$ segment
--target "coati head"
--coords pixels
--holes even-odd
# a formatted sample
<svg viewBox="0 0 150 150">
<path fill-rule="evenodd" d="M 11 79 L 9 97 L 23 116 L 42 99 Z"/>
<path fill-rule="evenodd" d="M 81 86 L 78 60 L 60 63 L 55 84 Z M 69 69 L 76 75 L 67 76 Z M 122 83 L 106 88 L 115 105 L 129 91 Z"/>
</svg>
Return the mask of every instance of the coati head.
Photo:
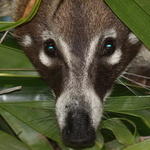
<svg viewBox="0 0 150 150">
<path fill-rule="evenodd" d="M 43 0 L 39 9 L 35 17 L 31 21 L 16 28 L 15 33 L 22 48 L 33 63 L 38 69 L 40 73 L 53 90 L 56 97 L 56 113 L 63 141 L 69 144 L 76 145 L 85 145 L 94 142 L 96 135 L 96 131 L 102 117 L 103 107 L 105 100 L 109 95 L 111 91 L 114 82 L 136 55 L 141 47 L 141 43 L 127 27 L 115 16 L 107 5 L 101 0 L 60 0 L 56 6 L 56 0 L 48 0 L 50 1 Z M 23 14 L 25 8 L 30 0 L 19 1 L 15 16 L 15 20 L 18 20 Z"/>
</svg>

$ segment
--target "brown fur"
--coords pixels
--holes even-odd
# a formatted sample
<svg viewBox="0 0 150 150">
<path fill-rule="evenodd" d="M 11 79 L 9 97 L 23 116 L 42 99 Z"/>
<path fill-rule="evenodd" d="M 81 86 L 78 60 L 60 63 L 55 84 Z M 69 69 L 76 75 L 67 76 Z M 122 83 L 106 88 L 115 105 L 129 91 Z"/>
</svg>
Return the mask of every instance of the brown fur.
<svg viewBox="0 0 150 150">
<path fill-rule="evenodd" d="M 111 90 L 114 82 L 125 69 L 137 54 L 142 44 L 139 40 L 136 44 L 129 43 L 128 36 L 131 32 L 112 12 L 106 4 L 101 0 L 62 0 L 58 1 L 50 0 L 49 1 L 43 0 L 39 9 L 35 17 L 29 22 L 16 28 L 15 33 L 21 46 L 27 55 L 38 69 L 41 74 L 49 84 L 53 90 L 56 96 L 56 101 L 64 91 L 69 89 L 70 98 L 72 106 L 65 105 L 63 114 L 66 110 L 67 116 L 65 119 L 66 125 L 62 133 L 65 140 L 76 145 L 79 137 L 83 139 L 77 144 L 82 144 L 85 142 L 83 137 L 87 135 L 87 140 L 93 142 L 95 138 L 95 129 L 91 125 L 93 121 L 91 115 L 93 110 L 86 100 L 86 94 L 84 95 L 82 87 L 85 76 L 84 70 L 86 70 L 88 74 L 87 84 L 94 89 L 96 94 L 103 103 L 105 95 Z M 58 57 L 52 58 L 55 62 L 52 66 L 48 67 L 43 65 L 39 58 L 40 51 L 44 49 L 44 44 L 45 42 L 40 35 L 46 30 L 52 32 L 55 36 L 55 40 L 58 50 Z M 110 29 L 115 29 L 117 33 L 117 36 L 115 40 L 116 47 L 121 50 L 122 55 L 119 63 L 112 65 L 106 61 L 109 56 L 105 55 L 103 57 L 104 50 L 103 46 L 105 41 L 105 33 Z M 90 44 L 96 35 L 99 37 L 99 41 L 96 47 L 96 52 L 94 55 L 94 59 L 87 70 L 86 68 L 87 56 Z M 63 52 L 63 46 L 58 42 L 60 36 L 70 48 L 69 52 L 73 55 L 71 63 L 72 69 L 66 61 Z M 21 17 L 29 0 L 19 1 L 14 18 L 17 20 Z M 30 35 L 33 43 L 29 46 L 24 46 L 22 42 L 25 35 Z M 69 135 L 71 128 L 77 125 L 77 128 L 83 127 L 77 132 L 73 130 L 72 133 L 74 135 Z M 70 68 L 74 78 L 74 82 L 70 85 L 70 73 L 69 75 Z M 79 103 L 79 108 L 76 108 L 74 101 Z M 72 123 L 77 121 L 79 123 L 72 124 Z M 77 113 L 77 118 L 73 118 Z M 72 141 L 70 142 L 70 136 L 72 137 Z M 92 138 L 89 140 L 90 134 Z M 71 92 L 76 90 L 76 93 Z M 79 119 L 81 119 L 82 126 Z"/>
</svg>

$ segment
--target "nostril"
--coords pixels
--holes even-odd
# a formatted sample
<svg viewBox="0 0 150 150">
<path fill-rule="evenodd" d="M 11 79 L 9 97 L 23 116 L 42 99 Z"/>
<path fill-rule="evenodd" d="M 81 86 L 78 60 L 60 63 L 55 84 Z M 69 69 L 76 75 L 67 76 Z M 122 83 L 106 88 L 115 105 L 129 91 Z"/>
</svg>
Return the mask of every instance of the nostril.
<svg viewBox="0 0 150 150">
<path fill-rule="evenodd" d="M 90 145 L 94 143 L 95 139 L 95 131 L 91 124 L 90 118 L 88 114 L 84 111 L 82 111 L 80 110 L 75 113 L 71 112 L 69 112 L 67 117 L 66 120 L 66 125 L 64 129 L 62 131 L 62 137 L 65 143 L 70 144 L 68 145 L 79 146 Z"/>
</svg>

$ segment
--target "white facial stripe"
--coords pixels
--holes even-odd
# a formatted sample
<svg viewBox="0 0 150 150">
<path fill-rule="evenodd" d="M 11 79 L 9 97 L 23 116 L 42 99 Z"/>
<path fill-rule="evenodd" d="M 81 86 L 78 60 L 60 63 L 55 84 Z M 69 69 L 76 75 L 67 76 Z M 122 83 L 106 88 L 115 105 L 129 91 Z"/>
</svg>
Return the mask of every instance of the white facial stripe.
<svg viewBox="0 0 150 150">
<path fill-rule="evenodd" d="M 120 49 L 118 49 L 113 53 L 115 54 L 113 54 L 109 57 L 107 58 L 107 62 L 112 65 L 114 65 L 118 63 L 119 63 L 119 62 L 121 59 L 122 53 Z"/>
<path fill-rule="evenodd" d="M 43 65 L 44 65 L 48 67 L 52 65 L 53 64 L 53 60 L 45 54 L 43 50 L 42 50 L 39 55 L 39 58 Z"/>
<path fill-rule="evenodd" d="M 80 77 L 75 78 L 77 77 L 76 76 L 72 71 L 73 63 L 74 65 L 73 61 L 77 61 L 77 60 L 70 51 L 68 45 L 60 38 L 59 42 L 62 47 L 63 53 L 65 57 L 67 63 L 70 68 L 69 70 L 70 72 L 69 73 L 70 75 L 68 80 L 69 82 L 69 84 L 64 87 L 64 91 L 61 96 L 57 99 L 56 108 L 56 112 L 59 124 L 62 130 L 66 123 L 66 118 L 68 111 L 68 109 L 64 106 L 73 105 L 77 105 L 73 107 L 77 107 L 81 104 L 79 104 L 79 100 L 76 100 L 72 99 L 72 95 L 81 94 L 79 95 L 84 95 L 85 99 L 84 100 L 90 107 L 92 123 L 93 127 L 96 128 L 99 124 L 100 120 L 102 116 L 103 106 L 102 108 L 102 103 L 100 99 L 95 92 L 91 84 L 91 87 L 89 84 L 88 70 L 90 65 L 93 61 L 95 54 L 97 45 L 99 40 L 99 36 L 96 36 L 92 41 L 89 48 L 87 56 L 84 57 L 86 57 L 85 64 L 85 68 L 83 71 L 83 77 L 81 77 L 81 78 L 80 85 L 76 79 Z"/>
<path fill-rule="evenodd" d="M 116 38 L 117 37 L 117 33 L 115 29 L 112 29 L 105 31 L 104 36 L 105 34 L 105 38 L 109 37 Z"/>
<path fill-rule="evenodd" d="M 94 38 L 90 44 L 88 54 L 86 57 L 87 58 L 86 61 L 86 67 L 84 68 L 88 69 L 94 58 L 96 50 L 96 46 L 97 46 L 99 40 L 99 36 L 98 36 Z M 83 71 L 86 72 L 87 72 L 87 70 Z"/>
<path fill-rule="evenodd" d="M 86 90 L 85 93 L 87 98 L 86 101 L 90 104 L 92 112 L 91 113 L 91 117 L 94 129 L 95 127 L 95 130 L 98 126 L 102 117 L 103 107 L 103 105 L 100 99 L 94 91 L 92 87 L 91 90 L 89 87 L 88 89 L 84 89 Z"/>
<path fill-rule="evenodd" d="M 25 46 L 26 47 L 31 46 L 32 42 L 32 38 L 28 35 L 26 35 L 21 39 L 23 39 L 22 43 L 24 47 Z"/>
<path fill-rule="evenodd" d="M 132 33 L 130 33 L 128 37 L 128 41 L 132 44 L 137 44 L 135 43 L 139 42 L 139 39 Z"/>
<path fill-rule="evenodd" d="M 61 46 L 61 50 L 63 51 L 63 55 L 65 59 L 65 60 L 70 67 L 72 66 L 72 63 L 70 62 L 72 62 L 74 57 L 73 56 L 70 51 L 70 49 L 68 45 L 67 45 L 65 41 L 63 41 L 63 40 L 60 36 L 59 41 L 59 42 Z"/>
</svg>

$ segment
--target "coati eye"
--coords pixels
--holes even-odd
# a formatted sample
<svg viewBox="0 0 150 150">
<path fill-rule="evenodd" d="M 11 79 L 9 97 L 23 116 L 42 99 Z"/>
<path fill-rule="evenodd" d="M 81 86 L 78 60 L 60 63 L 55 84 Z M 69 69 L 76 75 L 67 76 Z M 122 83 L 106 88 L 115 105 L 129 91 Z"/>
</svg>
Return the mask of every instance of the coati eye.
<svg viewBox="0 0 150 150">
<path fill-rule="evenodd" d="M 103 48 L 102 46 L 103 50 L 102 48 L 102 55 L 101 53 L 102 56 L 107 55 L 108 56 L 112 54 L 113 54 L 116 49 L 116 43 L 115 39 L 111 38 L 106 38 L 108 39 L 105 39 L 103 43 Z"/>
<path fill-rule="evenodd" d="M 58 53 L 56 45 L 54 40 L 50 39 L 46 41 L 45 41 L 44 45 L 44 49 L 47 55 L 51 57 L 57 57 L 57 51 Z"/>
</svg>

